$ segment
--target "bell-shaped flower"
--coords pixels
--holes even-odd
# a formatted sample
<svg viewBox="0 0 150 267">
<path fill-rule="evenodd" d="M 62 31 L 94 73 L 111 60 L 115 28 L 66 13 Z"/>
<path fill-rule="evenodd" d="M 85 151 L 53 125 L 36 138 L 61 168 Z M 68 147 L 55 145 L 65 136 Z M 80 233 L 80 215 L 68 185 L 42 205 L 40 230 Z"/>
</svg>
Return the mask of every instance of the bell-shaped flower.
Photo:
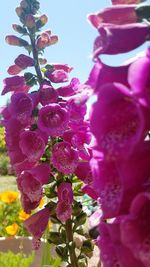
<svg viewBox="0 0 150 267">
<path fill-rule="evenodd" d="M 21 76 L 15 75 L 17 76 L 5 78 L 3 81 L 4 85 L 4 87 L 2 91 L 2 95 L 3 95 L 9 92 L 28 92 L 29 88 L 29 86 L 27 86 L 25 82 L 25 78 L 22 76 Z"/>
<path fill-rule="evenodd" d="M 73 193 L 71 183 L 66 182 L 62 182 L 58 187 L 57 192 L 58 196 L 58 200 L 61 202 L 63 202 L 63 201 L 67 203 L 72 204 L 73 200 Z"/>
<path fill-rule="evenodd" d="M 53 71 L 49 70 L 46 71 L 45 76 L 53 83 L 60 83 L 67 82 L 68 80 L 68 73 L 62 69 L 57 69 Z"/>
<path fill-rule="evenodd" d="M 78 164 L 78 154 L 76 150 L 69 144 L 71 143 L 65 142 L 60 142 L 58 143 L 57 143 L 53 146 L 51 160 L 54 167 L 59 171 L 65 174 L 70 174 L 74 172 Z"/>
<path fill-rule="evenodd" d="M 56 209 L 56 215 L 58 219 L 62 222 L 66 222 L 67 220 L 71 218 L 72 212 L 72 207 L 68 202 L 58 201 Z"/>
<path fill-rule="evenodd" d="M 51 104 L 41 108 L 39 112 L 38 125 L 39 129 L 44 132 L 45 132 L 51 136 L 53 136 L 55 137 L 63 134 L 67 127 L 69 121 L 69 117 L 68 113 L 66 109 L 61 107 L 59 104 Z"/>
<path fill-rule="evenodd" d="M 145 265 L 133 255 L 131 251 L 123 244 L 122 245 L 120 230 L 120 224 L 116 222 L 112 223 L 113 224 L 107 223 L 105 223 L 101 222 L 99 228 L 100 235 L 97 242 L 97 243 L 100 249 L 100 258 L 102 262 L 104 267 L 114 267 L 118 266 L 123 267 L 134 267 L 132 266 L 141 267 L 145 267 Z"/>
<path fill-rule="evenodd" d="M 149 76 L 150 70 L 150 49 L 147 51 L 147 55 L 138 59 L 134 62 L 131 65 L 129 69 L 128 76 L 128 81 L 135 96 L 139 98 L 140 103 L 149 108 L 150 108 L 150 74 Z"/>
<path fill-rule="evenodd" d="M 57 90 L 55 90 L 52 86 L 45 83 L 44 85 L 43 83 L 39 90 L 39 102 L 44 106 L 52 103 L 56 103 L 58 98 L 58 95 Z"/>
<path fill-rule="evenodd" d="M 42 185 L 41 181 L 39 181 L 35 175 L 36 174 L 32 174 L 32 172 L 28 171 L 23 171 L 20 176 L 17 178 L 17 182 L 18 188 L 22 193 L 28 197 L 31 202 L 40 202 L 40 201 L 42 197 Z"/>
<path fill-rule="evenodd" d="M 106 84 L 107 83 L 112 83 L 114 82 L 121 83 L 126 86 L 129 86 L 127 79 L 128 75 L 128 71 L 130 64 L 123 65 L 118 67 L 116 66 L 110 66 L 105 64 L 99 59 L 97 59 L 97 60 L 89 75 L 88 79 L 86 83 L 88 85 L 93 89 L 94 89 L 94 92 L 98 92 L 102 86 Z"/>
<path fill-rule="evenodd" d="M 122 53 L 126 53 L 133 50 L 133 49 L 137 48 L 150 39 L 150 26 L 146 24 L 139 23 L 135 23 L 122 25 L 116 25 L 108 24 L 106 23 L 99 27 L 98 29 L 100 36 L 97 37 L 94 43 L 94 47 L 93 56 L 95 58 L 102 54 L 113 55 Z M 135 37 L 137 38 L 133 38 L 133 36 Z"/>
<path fill-rule="evenodd" d="M 20 54 L 15 60 L 15 64 L 22 69 L 24 69 L 28 67 L 30 67 L 34 65 L 34 61 L 33 58 L 30 57 L 23 54 Z"/>
<path fill-rule="evenodd" d="M 101 88 L 99 92 L 97 101 L 93 104 L 90 121 L 91 123 L 91 130 L 95 137 L 98 146 L 98 150 L 102 152 L 106 157 L 108 159 L 126 158 L 133 150 L 135 146 L 138 142 L 144 138 L 145 122 L 143 113 L 141 108 L 132 95 L 128 89 L 121 84 L 114 83 L 112 84 L 108 84 Z"/>
<path fill-rule="evenodd" d="M 150 221 L 150 196 L 149 192 L 141 192 L 143 193 L 138 194 L 133 201 L 131 206 L 129 215 L 125 215 L 122 219 L 121 226 L 121 238 L 124 245 L 130 249 L 136 259 L 141 261 L 145 267 L 149 267 L 150 259 L 150 227 L 149 229 Z"/>
<path fill-rule="evenodd" d="M 43 154 L 45 150 L 45 144 L 44 140 L 41 135 L 38 132 L 34 131 L 28 130 L 27 131 L 23 131 L 20 136 L 20 140 L 19 145 L 22 151 L 22 152 L 28 159 L 29 160 L 34 162 L 39 160 Z"/>
<path fill-rule="evenodd" d="M 78 93 L 80 82 L 77 78 L 72 78 L 72 79 L 69 85 L 63 86 L 61 86 L 61 87 L 57 89 L 57 94 L 58 92 L 59 96 L 66 97 L 72 96 L 76 94 L 77 93 Z"/>
<path fill-rule="evenodd" d="M 31 234 L 35 239 L 40 239 L 42 236 L 47 227 L 50 215 L 50 209 L 47 207 L 46 207 L 42 209 L 29 217 L 24 223 L 24 224 L 26 228 Z"/>
<path fill-rule="evenodd" d="M 29 95 L 23 92 L 18 92 L 14 94 L 13 94 L 11 98 L 11 103 L 9 105 L 9 111 L 12 117 L 16 118 L 18 120 L 23 124 L 25 124 L 29 122 L 32 112 L 33 108 L 33 104 L 32 100 Z"/>
<path fill-rule="evenodd" d="M 100 12 L 90 14 L 88 15 L 88 19 L 93 26 L 98 29 L 104 23 L 120 25 L 134 23 L 138 22 L 138 20 L 135 9 L 136 5 L 119 5 L 115 6 L 111 6 L 99 11 Z"/>
</svg>

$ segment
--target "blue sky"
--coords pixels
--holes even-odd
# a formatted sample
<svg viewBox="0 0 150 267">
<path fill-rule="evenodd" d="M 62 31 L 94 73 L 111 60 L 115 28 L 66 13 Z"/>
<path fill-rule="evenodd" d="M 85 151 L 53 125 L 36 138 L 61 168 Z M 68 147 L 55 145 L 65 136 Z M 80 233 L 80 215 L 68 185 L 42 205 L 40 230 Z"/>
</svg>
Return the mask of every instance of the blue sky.
<svg viewBox="0 0 150 267">
<path fill-rule="evenodd" d="M 71 76 L 78 77 L 82 82 L 86 81 L 91 68 L 93 65 L 90 56 L 92 52 L 93 42 L 97 35 L 97 31 L 88 23 L 86 18 L 87 14 L 97 11 L 107 6 L 110 6 L 111 2 L 110 0 L 76 0 L 72 1 L 68 0 L 57 0 L 53 1 L 47 0 L 40 1 L 41 5 L 41 12 L 47 14 L 49 18 L 48 24 L 44 29 L 50 28 L 53 34 L 57 34 L 59 37 L 59 43 L 51 47 L 46 49 L 45 55 L 49 62 L 57 62 L 66 63 L 74 67 L 74 69 Z M 19 21 L 17 16 L 15 12 L 15 7 L 19 5 L 20 1 L 18 0 L 4 0 L 1 15 L 0 40 L 1 47 L 0 52 L 0 78 L 1 90 L 3 86 L 2 81 L 5 77 L 8 77 L 7 70 L 9 66 L 13 64 L 14 59 L 21 53 L 27 53 L 24 49 L 11 46 L 7 45 L 4 40 L 6 34 L 15 34 L 12 28 L 12 23 L 18 23 Z M 131 54 L 122 56 L 104 56 L 103 58 L 106 63 L 110 63 L 112 65 L 116 65 L 123 60 L 134 54 L 132 52 Z M 8 96 L 4 97 L 0 96 L 0 107 L 6 102 Z M 141 48 L 136 51 L 140 51 L 143 49 Z"/>
</svg>

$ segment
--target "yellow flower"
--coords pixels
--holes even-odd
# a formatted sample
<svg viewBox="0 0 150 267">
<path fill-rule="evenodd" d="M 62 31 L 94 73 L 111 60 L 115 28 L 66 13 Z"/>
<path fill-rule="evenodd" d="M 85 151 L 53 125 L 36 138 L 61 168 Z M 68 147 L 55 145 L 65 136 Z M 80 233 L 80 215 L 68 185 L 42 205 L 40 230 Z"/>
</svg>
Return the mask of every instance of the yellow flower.
<svg viewBox="0 0 150 267">
<path fill-rule="evenodd" d="M 6 203 L 10 203 L 14 202 L 17 198 L 19 194 L 17 193 L 19 192 L 9 191 L 7 192 L 5 192 L 1 193 L 1 201 L 2 201 Z"/>
<path fill-rule="evenodd" d="M 18 224 L 14 223 L 13 224 L 6 227 L 5 229 L 7 233 L 8 234 L 12 236 L 16 235 L 17 232 L 19 227 Z"/>
<path fill-rule="evenodd" d="M 38 207 L 40 208 L 44 207 L 43 206 L 45 202 L 43 197 L 40 202 Z"/>
<path fill-rule="evenodd" d="M 30 217 L 31 216 L 24 211 L 22 209 L 19 213 L 19 219 L 23 221 L 24 221 Z"/>
</svg>

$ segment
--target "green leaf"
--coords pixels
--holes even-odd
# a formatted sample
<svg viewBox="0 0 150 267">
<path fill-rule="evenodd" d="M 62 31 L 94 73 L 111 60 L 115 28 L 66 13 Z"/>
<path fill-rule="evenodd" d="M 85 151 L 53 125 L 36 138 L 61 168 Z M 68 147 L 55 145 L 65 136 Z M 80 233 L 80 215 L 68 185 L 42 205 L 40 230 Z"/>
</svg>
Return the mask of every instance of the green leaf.
<svg viewBox="0 0 150 267">
<path fill-rule="evenodd" d="M 64 239 L 63 241 L 61 234 L 58 232 L 50 232 L 48 238 L 48 242 L 53 244 L 58 245 L 64 243 Z"/>
<path fill-rule="evenodd" d="M 81 225 L 82 225 L 86 222 L 87 216 L 87 214 L 86 213 L 82 211 L 76 218 L 75 223 L 76 226 Z"/>
<path fill-rule="evenodd" d="M 81 252 L 84 252 L 82 253 L 87 254 L 93 251 L 94 247 L 94 246 L 90 239 L 86 240 L 84 240 L 81 248 Z"/>
<path fill-rule="evenodd" d="M 34 74 L 30 73 L 31 72 L 26 72 L 25 74 L 24 72 L 24 77 L 26 81 L 26 84 L 32 87 L 33 85 L 37 84 L 37 80 Z"/>
<path fill-rule="evenodd" d="M 62 260 L 66 261 L 68 257 L 68 250 L 66 246 L 65 247 L 61 245 L 58 245 L 56 248 L 56 252 L 62 259 Z"/>
<path fill-rule="evenodd" d="M 135 9 L 137 15 L 139 19 L 140 20 L 141 20 L 145 19 L 150 20 L 150 5 L 147 5 L 143 4 L 141 5 L 137 5 L 137 7 Z"/>
</svg>

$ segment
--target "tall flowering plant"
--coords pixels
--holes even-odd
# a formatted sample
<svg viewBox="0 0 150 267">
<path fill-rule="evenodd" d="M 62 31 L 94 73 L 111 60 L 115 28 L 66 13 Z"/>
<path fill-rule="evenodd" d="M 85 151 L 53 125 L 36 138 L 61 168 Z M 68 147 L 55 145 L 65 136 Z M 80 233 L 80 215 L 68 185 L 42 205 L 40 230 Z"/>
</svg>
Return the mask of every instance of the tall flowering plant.
<svg viewBox="0 0 150 267">
<path fill-rule="evenodd" d="M 81 267 L 87 266 L 87 259 L 88 255 L 93 249 L 93 245 L 88 234 L 84 232 L 83 226 L 86 221 L 86 214 L 82 209 L 82 205 L 80 198 L 83 194 L 81 188 L 84 181 L 86 185 L 91 182 L 90 169 L 87 163 L 91 156 L 88 146 L 91 139 L 89 128 L 89 121 L 85 120 L 86 108 L 86 101 L 88 97 L 86 86 L 81 85 L 78 79 L 74 78 L 68 83 L 69 78 L 68 76 L 72 69 L 69 65 L 58 63 L 47 63 L 47 59 L 44 58 L 44 50 L 58 42 L 58 35 L 53 35 L 49 29 L 41 31 L 43 26 L 47 23 L 48 19 L 46 15 L 42 15 L 39 11 L 40 5 L 38 1 L 34 0 L 22 0 L 20 5 L 15 9 L 21 24 L 13 24 L 13 29 L 22 36 L 10 35 L 6 36 L 6 41 L 9 45 L 23 47 L 29 55 L 21 54 L 15 59 L 13 64 L 7 69 L 10 76 L 4 79 L 4 86 L 2 92 L 2 96 L 10 91 L 11 95 L 9 104 L 3 111 L 3 124 L 5 128 L 6 143 L 9 156 L 17 177 L 17 184 L 21 194 L 21 200 L 24 211 L 31 216 L 26 220 L 24 224 L 27 229 L 33 236 L 33 245 L 36 250 L 39 247 L 43 233 L 47 232 L 47 242 L 55 244 L 57 253 L 68 266 Z M 86 237 L 77 249 L 74 237 L 75 232 Z M 47 196 L 47 202 L 45 206 L 37 212 L 33 212 L 38 206 L 43 196 Z M 46 231 L 49 219 L 56 225 L 55 231 L 51 232 Z"/>
<path fill-rule="evenodd" d="M 90 14 L 88 18 L 92 24 L 98 31 L 98 36 L 94 43 L 93 56 L 95 63 L 88 80 L 86 83 L 92 87 L 97 98 L 91 109 L 90 120 L 90 126 L 93 137 L 92 157 L 90 164 L 92 171 L 93 185 L 102 213 L 99 223 L 99 236 L 97 242 L 100 249 L 100 256 L 104 267 L 129 267 L 133 266 L 140 267 L 146 267 L 150 266 L 150 230 L 149 226 L 150 218 L 150 195 L 149 191 L 150 163 L 150 145 L 149 136 L 150 126 L 149 122 L 150 114 L 150 48 L 146 50 L 145 54 L 138 58 L 132 60 L 127 64 L 117 67 L 106 66 L 100 59 L 101 54 L 114 55 L 127 52 L 138 47 L 146 41 L 150 39 L 150 33 L 149 18 L 146 11 L 150 6 L 136 6 L 141 1 L 114 0 L 112 6 L 94 14 Z"/>
</svg>

